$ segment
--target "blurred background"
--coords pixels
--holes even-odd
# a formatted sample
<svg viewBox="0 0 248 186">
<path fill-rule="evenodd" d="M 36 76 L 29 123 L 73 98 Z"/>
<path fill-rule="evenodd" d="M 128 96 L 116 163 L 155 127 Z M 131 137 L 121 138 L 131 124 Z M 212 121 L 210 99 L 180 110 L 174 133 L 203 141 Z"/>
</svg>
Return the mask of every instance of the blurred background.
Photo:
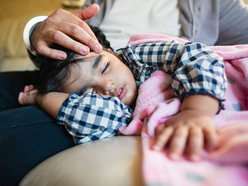
<svg viewBox="0 0 248 186">
<path fill-rule="evenodd" d="M 34 66 L 27 56 L 27 52 L 22 38 L 23 30 L 27 22 L 32 18 L 36 16 L 43 15 L 49 15 L 59 8 L 65 9 L 69 11 L 77 11 L 80 5 L 81 7 L 86 0 L 0 0 L 0 71 L 25 70 L 33 70 Z"/>
</svg>

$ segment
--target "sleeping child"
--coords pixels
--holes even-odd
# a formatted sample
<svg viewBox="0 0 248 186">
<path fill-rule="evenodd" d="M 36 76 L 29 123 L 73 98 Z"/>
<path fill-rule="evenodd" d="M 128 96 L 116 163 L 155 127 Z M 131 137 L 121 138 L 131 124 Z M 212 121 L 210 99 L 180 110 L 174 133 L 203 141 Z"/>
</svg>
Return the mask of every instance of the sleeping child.
<svg viewBox="0 0 248 186">
<path fill-rule="evenodd" d="M 132 109 L 134 108 L 139 86 L 144 82 L 157 70 L 161 70 L 170 75 L 170 83 L 175 96 L 181 100 L 180 112 L 167 120 L 156 128 L 155 137 L 155 141 L 151 148 L 155 150 L 162 150 L 166 148 L 169 150 L 168 157 L 173 160 L 177 160 L 186 151 L 189 160 L 194 161 L 200 160 L 200 153 L 203 148 L 209 151 L 214 150 L 217 144 L 217 137 L 214 122 L 214 117 L 221 107 L 227 84 L 224 69 L 223 59 L 209 48 L 201 43 L 191 43 L 193 42 L 180 43 L 174 40 L 163 42 L 155 42 L 140 44 L 135 46 L 129 45 L 124 48 L 119 49 L 116 53 L 112 51 L 104 36 L 98 28 L 92 28 L 105 49 L 99 54 L 91 52 L 86 56 L 82 56 L 72 51 L 55 44 L 53 48 L 65 51 L 68 56 L 66 60 L 60 61 L 44 57 L 43 61 L 40 66 L 40 78 L 36 85 L 26 86 L 19 95 L 18 99 L 21 105 L 34 104 L 38 104 L 61 124 L 65 126 L 67 130 L 73 137 L 75 143 L 80 144 L 99 139 L 110 137 L 115 135 L 120 127 L 127 126 L 132 118 Z"/>
</svg>

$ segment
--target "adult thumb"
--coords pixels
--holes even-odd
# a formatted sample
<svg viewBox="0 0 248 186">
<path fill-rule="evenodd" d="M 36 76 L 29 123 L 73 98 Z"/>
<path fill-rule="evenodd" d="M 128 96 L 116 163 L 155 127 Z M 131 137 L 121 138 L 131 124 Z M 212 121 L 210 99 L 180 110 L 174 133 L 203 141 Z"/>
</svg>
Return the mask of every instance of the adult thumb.
<svg viewBox="0 0 248 186">
<path fill-rule="evenodd" d="M 75 15 L 80 18 L 80 19 L 85 20 L 89 19 L 93 17 L 99 12 L 100 8 L 98 4 L 95 3 L 93 4 L 88 7 L 84 9 L 73 13 Z"/>
</svg>

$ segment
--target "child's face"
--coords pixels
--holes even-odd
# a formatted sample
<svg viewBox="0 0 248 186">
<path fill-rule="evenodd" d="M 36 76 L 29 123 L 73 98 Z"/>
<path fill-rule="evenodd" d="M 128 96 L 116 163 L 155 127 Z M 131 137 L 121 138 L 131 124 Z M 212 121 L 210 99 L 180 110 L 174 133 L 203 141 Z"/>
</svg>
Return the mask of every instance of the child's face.
<svg viewBox="0 0 248 186">
<path fill-rule="evenodd" d="M 137 89 L 136 85 L 135 80 L 130 70 L 117 56 L 110 52 L 106 51 L 103 51 L 99 54 L 92 52 L 86 56 L 80 56 L 82 55 L 75 56 L 78 60 L 77 64 L 71 66 L 71 74 L 66 82 L 64 87 L 64 91 L 68 93 L 78 92 L 82 94 L 89 92 L 94 92 L 102 96 L 106 97 L 113 96 L 117 97 L 126 105 L 131 106 L 135 99 L 137 95 Z M 84 59 L 84 61 L 80 63 L 80 59 Z"/>
</svg>

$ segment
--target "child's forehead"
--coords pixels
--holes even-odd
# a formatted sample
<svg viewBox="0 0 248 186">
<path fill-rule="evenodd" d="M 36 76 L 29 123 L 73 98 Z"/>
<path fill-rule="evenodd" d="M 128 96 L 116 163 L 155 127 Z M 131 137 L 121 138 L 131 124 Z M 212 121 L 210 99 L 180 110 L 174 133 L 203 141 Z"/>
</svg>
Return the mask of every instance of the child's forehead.
<svg viewBox="0 0 248 186">
<path fill-rule="evenodd" d="M 74 57 L 74 59 L 78 60 L 82 59 L 87 60 L 95 60 L 93 59 L 98 58 L 96 57 L 100 55 L 99 54 L 91 52 L 89 54 L 85 56 L 78 54 L 77 53 Z"/>
</svg>

